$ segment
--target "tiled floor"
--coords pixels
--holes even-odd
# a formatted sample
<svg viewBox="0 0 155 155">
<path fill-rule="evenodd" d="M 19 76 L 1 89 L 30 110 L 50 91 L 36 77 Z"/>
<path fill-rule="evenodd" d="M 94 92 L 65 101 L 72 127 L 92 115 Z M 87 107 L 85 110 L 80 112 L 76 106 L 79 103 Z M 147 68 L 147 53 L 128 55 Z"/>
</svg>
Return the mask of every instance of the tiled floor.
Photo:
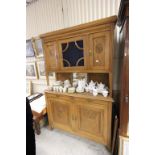
<svg viewBox="0 0 155 155">
<path fill-rule="evenodd" d="M 57 129 L 52 130 L 48 130 L 50 129 L 44 127 L 44 128 L 41 129 L 41 133 L 40 135 L 36 135 L 36 155 L 111 155 L 105 147 L 104 145 L 95 143 L 95 142 L 89 140 L 84 138 L 81 138 L 77 136 L 71 134 Z"/>
</svg>

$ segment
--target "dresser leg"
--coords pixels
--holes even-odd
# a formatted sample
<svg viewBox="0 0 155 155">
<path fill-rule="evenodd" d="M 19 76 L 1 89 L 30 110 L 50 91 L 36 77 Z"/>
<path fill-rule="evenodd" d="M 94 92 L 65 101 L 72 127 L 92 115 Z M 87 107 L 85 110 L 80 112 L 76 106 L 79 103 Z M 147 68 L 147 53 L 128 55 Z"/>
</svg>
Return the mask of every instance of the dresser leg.
<svg viewBox="0 0 155 155">
<path fill-rule="evenodd" d="M 53 130 L 53 126 L 49 125 L 48 124 L 48 129 L 51 130 Z"/>
<path fill-rule="evenodd" d="M 41 133 L 40 126 L 39 122 L 38 121 L 34 121 L 34 128 L 37 135 L 39 135 Z"/>
</svg>

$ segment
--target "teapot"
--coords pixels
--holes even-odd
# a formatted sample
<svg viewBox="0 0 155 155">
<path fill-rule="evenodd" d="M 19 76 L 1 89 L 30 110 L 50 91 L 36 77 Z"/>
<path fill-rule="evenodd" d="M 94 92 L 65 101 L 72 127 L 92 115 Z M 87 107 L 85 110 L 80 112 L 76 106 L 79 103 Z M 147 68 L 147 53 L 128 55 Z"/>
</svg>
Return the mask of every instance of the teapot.
<svg viewBox="0 0 155 155">
<path fill-rule="evenodd" d="M 105 86 L 105 84 L 102 84 L 102 82 L 98 83 L 97 82 L 97 87 L 101 89 L 103 89 Z"/>
<path fill-rule="evenodd" d="M 105 90 L 105 84 L 103 84 L 100 82 L 101 83 L 97 83 L 97 88 L 99 93 L 102 93 L 103 90 Z"/>
<path fill-rule="evenodd" d="M 88 87 L 90 93 L 92 93 L 94 88 L 95 88 L 96 83 L 91 80 L 89 83 L 90 84 L 86 86 Z"/>
<path fill-rule="evenodd" d="M 92 79 L 89 83 L 89 86 L 95 86 L 96 82 L 92 82 L 94 81 Z"/>
</svg>

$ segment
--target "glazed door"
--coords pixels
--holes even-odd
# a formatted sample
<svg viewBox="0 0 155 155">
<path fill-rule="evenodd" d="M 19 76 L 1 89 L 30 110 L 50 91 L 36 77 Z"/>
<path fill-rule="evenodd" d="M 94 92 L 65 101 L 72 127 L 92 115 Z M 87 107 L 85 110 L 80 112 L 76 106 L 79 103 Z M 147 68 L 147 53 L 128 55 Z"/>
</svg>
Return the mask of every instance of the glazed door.
<svg viewBox="0 0 155 155">
<path fill-rule="evenodd" d="M 54 127 L 64 129 L 64 130 L 68 130 L 70 131 L 72 127 L 71 121 L 72 117 L 71 111 L 72 109 L 70 108 L 72 108 L 70 103 L 66 101 L 58 99 L 53 99 L 51 106 L 53 119 L 53 123 Z"/>
<path fill-rule="evenodd" d="M 90 35 L 90 48 L 89 52 L 90 60 L 90 68 L 94 70 L 109 71 L 110 69 L 110 60 L 111 48 L 110 44 L 113 45 L 110 42 L 110 31 L 105 31 L 107 32 L 103 32 L 95 33 Z"/>
<path fill-rule="evenodd" d="M 49 42 L 44 44 L 45 52 L 45 59 L 46 69 L 50 71 L 54 71 L 58 69 L 58 55 L 57 46 L 56 42 Z"/>
<path fill-rule="evenodd" d="M 106 132 L 105 127 L 106 123 L 105 118 L 105 110 L 102 106 L 102 108 L 98 108 L 100 107 L 94 105 L 90 105 L 90 103 L 86 104 L 83 104 L 82 101 L 78 101 L 80 102 L 76 105 L 76 122 L 77 120 L 76 128 L 78 133 L 87 137 L 94 140 L 98 141 L 102 143 L 105 143 L 105 136 Z"/>
<path fill-rule="evenodd" d="M 74 71 L 78 69 L 79 70 L 83 70 L 85 69 L 87 65 L 87 61 L 86 52 L 87 51 L 86 42 L 87 41 L 86 37 L 74 37 L 76 38 L 72 38 L 59 41 L 59 48 L 61 63 L 61 68 L 65 70 L 67 70 Z"/>
</svg>

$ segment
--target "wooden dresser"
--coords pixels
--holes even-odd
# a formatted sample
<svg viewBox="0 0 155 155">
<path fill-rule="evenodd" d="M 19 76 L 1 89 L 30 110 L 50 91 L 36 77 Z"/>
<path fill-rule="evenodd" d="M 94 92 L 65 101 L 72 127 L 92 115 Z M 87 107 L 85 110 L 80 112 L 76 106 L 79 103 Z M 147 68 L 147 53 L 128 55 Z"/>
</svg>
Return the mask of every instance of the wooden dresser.
<svg viewBox="0 0 155 155">
<path fill-rule="evenodd" d="M 122 0 L 120 4 L 119 14 L 118 19 L 117 25 L 120 26 L 120 51 L 122 55 L 122 59 L 121 70 L 121 78 L 120 76 L 121 84 L 121 88 L 120 105 L 120 119 L 119 134 L 122 136 L 128 137 L 129 135 L 128 136 L 129 111 L 129 0 Z"/>
<path fill-rule="evenodd" d="M 45 93 L 49 123 L 52 128 L 59 128 L 81 136 L 86 137 L 95 141 L 105 144 L 109 149 L 111 146 L 111 129 L 112 107 L 112 92 L 113 62 L 114 42 L 114 38 L 115 26 L 117 18 L 116 16 L 112 16 L 107 18 L 84 24 L 44 34 L 40 36 L 43 43 L 45 59 L 46 73 L 47 84 L 49 84 L 49 76 L 50 72 L 56 72 L 56 79 L 64 81 L 64 80 L 68 79 L 71 81 L 73 80 L 72 75 L 74 73 L 87 73 L 88 82 L 92 80 L 95 81 L 104 83 L 108 86 L 109 90 L 109 96 L 105 98 L 104 96 L 99 95 L 95 97 L 88 93 L 76 93 L 72 94 L 66 93 L 58 93 L 50 91 L 45 91 Z"/>
</svg>

